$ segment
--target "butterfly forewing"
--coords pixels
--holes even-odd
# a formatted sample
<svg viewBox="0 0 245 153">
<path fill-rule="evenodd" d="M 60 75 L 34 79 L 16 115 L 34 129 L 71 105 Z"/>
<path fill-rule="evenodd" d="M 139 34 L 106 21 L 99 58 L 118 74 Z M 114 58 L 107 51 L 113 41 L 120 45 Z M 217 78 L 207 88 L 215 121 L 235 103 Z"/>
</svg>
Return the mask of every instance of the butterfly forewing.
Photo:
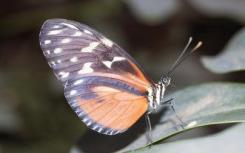
<svg viewBox="0 0 245 153">
<path fill-rule="evenodd" d="M 54 71 L 57 78 L 63 83 L 65 90 L 65 96 L 71 106 L 84 123 L 92 129 L 101 133 L 111 135 L 119 133 L 124 131 L 137 121 L 140 116 L 147 110 L 147 102 L 146 93 L 151 84 L 129 55 L 117 45 L 110 40 L 88 26 L 72 21 L 61 19 L 52 19 L 46 21 L 43 25 L 40 34 L 40 44 L 44 54 L 47 59 L 50 66 Z"/>
</svg>

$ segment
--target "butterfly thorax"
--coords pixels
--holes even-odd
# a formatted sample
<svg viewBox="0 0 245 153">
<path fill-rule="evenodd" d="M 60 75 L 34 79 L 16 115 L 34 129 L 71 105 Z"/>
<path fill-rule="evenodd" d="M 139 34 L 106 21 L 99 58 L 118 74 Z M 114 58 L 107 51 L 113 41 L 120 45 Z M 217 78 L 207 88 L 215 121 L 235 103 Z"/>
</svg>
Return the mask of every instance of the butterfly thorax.
<svg viewBox="0 0 245 153">
<path fill-rule="evenodd" d="M 165 77 L 163 78 L 157 83 L 152 85 L 148 90 L 148 101 L 149 103 L 148 112 L 156 111 L 157 109 L 161 104 L 164 100 L 164 96 L 166 88 L 170 83 L 171 79 L 169 77 Z"/>
</svg>

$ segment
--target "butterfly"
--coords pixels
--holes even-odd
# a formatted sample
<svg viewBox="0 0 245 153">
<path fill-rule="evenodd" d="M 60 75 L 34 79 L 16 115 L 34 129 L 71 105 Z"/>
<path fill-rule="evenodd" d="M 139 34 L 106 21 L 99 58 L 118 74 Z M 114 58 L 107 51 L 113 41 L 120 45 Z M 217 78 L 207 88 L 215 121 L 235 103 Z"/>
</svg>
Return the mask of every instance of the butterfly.
<svg viewBox="0 0 245 153">
<path fill-rule="evenodd" d="M 170 75 L 175 68 L 185 59 L 184 51 L 167 75 L 162 76 L 158 83 L 154 83 L 143 71 L 133 58 L 124 50 L 118 45 L 110 40 L 100 33 L 86 25 L 77 22 L 64 19 L 49 19 L 42 25 L 39 37 L 40 39 L 40 45 L 49 65 L 53 70 L 55 75 L 62 83 L 64 87 L 64 94 L 67 101 L 77 115 L 90 129 L 106 135 L 115 135 L 123 132 L 130 128 L 143 115 L 157 109 L 163 101 L 166 87 L 169 85 L 171 80 Z M 189 45 L 184 49 L 186 50 Z"/>
</svg>

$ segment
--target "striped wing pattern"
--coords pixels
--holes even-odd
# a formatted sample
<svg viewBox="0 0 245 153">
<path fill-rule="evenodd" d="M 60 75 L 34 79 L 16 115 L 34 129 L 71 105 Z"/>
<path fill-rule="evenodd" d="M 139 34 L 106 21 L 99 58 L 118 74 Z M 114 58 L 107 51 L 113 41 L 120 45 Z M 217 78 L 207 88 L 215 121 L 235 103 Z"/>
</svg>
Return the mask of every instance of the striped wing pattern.
<svg viewBox="0 0 245 153">
<path fill-rule="evenodd" d="M 146 90 L 150 87 L 150 83 L 131 57 L 122 49 L 110 40 L 91 28 L 78 22 L 61 19 L 52 19 L 46 21 L 41 28 L 40 37 L 40 45 L 47 60 L 50 66 L 54 71 L 57 78 L 64 84 L 65 96 L 70 105 L 82 121 L 90 128 L 100 133 L 110 135 L 114 135 L 122 132 L 126 130 L 131 126 L 144 114 L 148 107 L 146 95 Z"/>
</svg>

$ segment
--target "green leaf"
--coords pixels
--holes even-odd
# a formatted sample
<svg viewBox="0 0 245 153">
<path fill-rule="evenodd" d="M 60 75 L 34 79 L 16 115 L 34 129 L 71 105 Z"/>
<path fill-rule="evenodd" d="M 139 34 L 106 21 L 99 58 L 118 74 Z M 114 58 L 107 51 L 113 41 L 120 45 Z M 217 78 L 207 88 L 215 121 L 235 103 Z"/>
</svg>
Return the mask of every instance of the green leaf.
<svg viewBox="0 0 245 153">
<path fill-rule="evenodd" d="M 158 141 L 163 140 L 173 135 L 193 128 L 207 125 L 228 123 L 239 122 L 245 122 L 245 84 L 233 83 L 210 83 L 206 84 L 189 87 L 183 90 L 176 92 L 167 98 L 175 97 L 175 107 L 177 114 L 185 124 L 184 129 L 179 126 L 180 122 L 176 117 L 175 113 L 170 109 L 169 109 L 167 113 L 163 115 L 161 119 L 159 124 L 153 127 L 152 136 L 154 142 Z M 143 135 L 134 142 L 122 150 L 123 151 L 133 150 L 146 145 L 147 141 L 145 135 Z"/>
<path fill-rule="evenodd" d="M 225 48 L 223 52 L 222 52 L 218 55 L 213 57 L 205 56 L 201 58 L 201 62 L 203 63 L 206 68 L 215 73 L 226 73 L 230 72 L 235 71 L 245 70 L 245 28 L 244 28 L 235 35 L 228 44 Z"/>
<path fill-rule="evenodd" d="M 157 153 L 206 153 L 216 152 L 229 153 L 233 152 L 238 153 L 244 153 L 245 128 L 245 124 L 241 124 L 236 126 L 235 126 L 228 129 L 218 134 L 201 138 L 192 139 L 190 140 L 186 140 L 175 142 L 163 144 L 156 145 L 149 147 L 144 148 L 135 152 L 139 153 L 148 153 L 150 152 Z"/>
</svg>

